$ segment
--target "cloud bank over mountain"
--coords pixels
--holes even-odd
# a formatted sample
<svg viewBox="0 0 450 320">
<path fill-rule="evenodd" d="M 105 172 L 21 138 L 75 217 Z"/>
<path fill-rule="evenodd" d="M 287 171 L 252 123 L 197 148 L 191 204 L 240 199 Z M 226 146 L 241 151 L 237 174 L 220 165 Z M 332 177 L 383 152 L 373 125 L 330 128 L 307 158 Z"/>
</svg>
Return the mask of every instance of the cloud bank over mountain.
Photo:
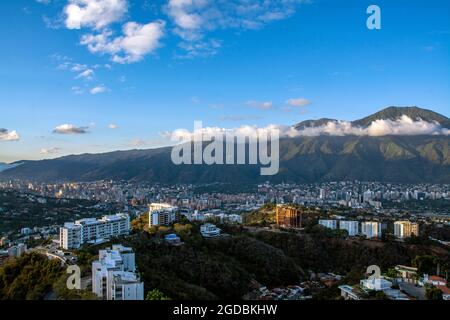
<svg viewBox="0 0 450 320">
<path fill-rule="evenodd" d="M 184 129 L 179 129 L 172 132 L 165 132 L 160 135 L 166 138 L 170 138 L 174 141 L 187 141 L 191 140 L 195 137 L 199 138 L 201 133 L 206 137 L 213 137 L 216 139 L 222 139 L 226 134 L 237 137 L 244 136 L 255 138 L 257 136 L 265 135 L 276 130 L 279 132 L 280 137 L 288 137 L 292 138 L 296 137 L 307 136 L 311 137 L 324 135 L 331 136 L 371 136 L 375 137 L 392 135 L 397 136 L 432 135 L 450 135 L 450 130 L 444 127 L 437 122 L 431 121 L 427 121 L 420 119 L 414 120 L 406 115 L 404 115 L 395 120 L 387 119 L 380 119 L 373 121 L 367 126 L 358 126 L 349 121 L 342 121 L 332 120 L 323 125 L 306 127 L 299 130 L 292 126 L 272 125 L 264 127 L 260 127 L 246 125 L 235 128 L 205 127 L 191 131 Z"/>
<path fill-rule="evenodd" d="M 438 122 L 430 122 L 422 120 L 413 120 L 405 114 L 396 120 L 384 119 L 379 119 L 372 122 L 369 126 L 365 127 L 355 126 L 352 122 L 346 121 L 331 121 L 324 125 L 316 127 L 305 128 L 294 133 L 294 135 L 305 136 L 317 136 L 322 135 L 343 136 L 347 135 L 368 136 L 404 135 L 450 135 L 450 130 L 441 126 Z"/>
</svg>

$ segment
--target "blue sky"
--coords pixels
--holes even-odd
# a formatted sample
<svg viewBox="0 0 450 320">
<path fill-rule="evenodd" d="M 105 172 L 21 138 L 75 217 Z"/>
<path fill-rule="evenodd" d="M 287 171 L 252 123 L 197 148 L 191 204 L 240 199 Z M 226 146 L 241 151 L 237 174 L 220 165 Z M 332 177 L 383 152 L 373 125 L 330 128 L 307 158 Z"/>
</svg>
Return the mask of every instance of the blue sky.
<svg viewBox="0 0 450 320">
<path fill-rule="evenodd" d="M 0 21 L 2 45 L 0 55 L 0 138 L 0 162 L 10 162 L 23 159 L 39 159 L 79 153 L 155 147 L 166 144 L 160 133 L 181 128 L 192 129 L 194 120 L 202 120 L 205 126 L 236 127 L 243 125 L 293 124 L 304 120 L 324 117 L 352 120 L 365 116 L 391 105 L 425 107 L 448 116 L 450 97 L 450 5 L 449 1 L 363 0 L 284 0 L 280 1 L 248 0 L 220 1 L 196 0 L 16 0 L 0 2 Z M 382 11 L 382 30 L 366 29 L 366 8 L 373 3 L 379 5 Z"/>
</svg>

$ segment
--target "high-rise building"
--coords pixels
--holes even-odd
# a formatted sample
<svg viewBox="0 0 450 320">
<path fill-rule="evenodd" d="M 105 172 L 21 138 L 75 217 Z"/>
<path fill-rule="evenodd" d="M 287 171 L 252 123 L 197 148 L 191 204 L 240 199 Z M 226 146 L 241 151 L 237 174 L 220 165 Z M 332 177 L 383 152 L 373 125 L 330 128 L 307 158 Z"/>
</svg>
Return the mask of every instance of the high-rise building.
<svg viewBox="0 0 450 320">
<path fill-rule="evenodd" d="M 302 212 L 294 207 L 281 205 L 277 205 L 276 210 L 276 221 L 278 226 L 286 227 L 291 228 L 302 228 Z"/>
<path fill-rule="evenodd" d="M 345 230 L 347 231 L 349 236 L 355 236 L 359 234 L 359 222 L 357 221 L 341 221 L 340 220 L 339 225 L 340 230 Z"/>
<path fill-rule="evenodd" d="M 415 236 L 419 236 L 419 226 L 417 223 L 413 223 L 409 221 L 396 221 L 394 224 L 394 235 L 398 238 L 402 239 L 410 237 L 414 235 Z"/>
<path fill-rule="evenodd" d="M 178 207 L 173 206 L 168 204 L 160 203 L 153 203 L 149 205 L 149 227 L 158 226 L 167 226 L 176 221 L 179 220 L 180 216 Z"/>
<path fill-rule="evenodd" d="M 91 218 L 83 219 L 77 221 L 64 224 L 64 227 L 60 228 L 60 247 L 66 250 L 77 249 L 84 243 L 96 243 L 112 237 L 129 234 L 130 228 L 130 217 L 126 214 L 118 214 L 116 215 L 105 216 L 100 219 Z"/>
<path fill-rule="evenodd" d="M 20 243 L 20 244 L 13 246 L 9 247 L 7 250 L 9 256 L 12 257 L 20 257 L 24 254 L 25 254 L 27 250 L 27 246 L 26 244 Z"/>
<path fill-rule="evenodd" d="M 367 222 L 367 221 L 361 223 L 361 233 L 367 237 L 368 238 L 380 238 L 382 234 L 381 225 L 379 222 Z"/>
<path fill-rule="evenodd" d="M 132 249 L 118 245 L 114 245 L 111 249 L 99 250 L 99 260 L 92 263 L 92 291 L 100 298 L 106 300 L 144 300 L 144 284 L 140 280 L 139 276 L 136 272 L 135 261 L 135 255 Z"/>
<path fill-rule="evenodd" d="M 327 228 L 335 230 L 336 228 L 337 230 L 337 220 L 321 220 L 323 219 L 319 220 L 319 225 L 321 225 Z"/>
</svg>

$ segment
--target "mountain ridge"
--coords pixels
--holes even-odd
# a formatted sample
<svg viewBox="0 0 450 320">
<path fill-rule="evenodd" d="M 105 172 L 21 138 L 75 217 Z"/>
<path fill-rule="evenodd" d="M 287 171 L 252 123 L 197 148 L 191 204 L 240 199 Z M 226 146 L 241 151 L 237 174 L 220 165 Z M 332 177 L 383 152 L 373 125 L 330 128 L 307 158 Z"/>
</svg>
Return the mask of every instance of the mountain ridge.
<svg viewBox="0 0 450 320">
<path fill-rule="evenodd" d="M 431 122 L 436 122 L 446 129 L 450 129 L 450 119 L 445 116 L 430 110 L 417 107 L 398 107 L 392 106 L 381 110 L 373 114 L 363 118 L 352 121 L 348 121 L 354 126 L 359 127 L 368 127 L 373 121 L 380 120 L 397 120 L 401 118 L 401 116 L 405 115 L 415 121 L 420 120 Z M 331 122 L 344 121 L 346 120 L 341 120 L 325 118 L 314 120 L 306 120 L 296 124 L 294 126 L 297 130 L 301 130 L 307 128 L 322 126 Z"/>
<path fill-rule="evenodd" d="M 354 180 L 415 183 L 419 182 L 450 183 L 450 139 L 448 135 L 380 136 L 364 136 L 350 135 L 342 136 L 321 135 L 317 136 L 299 136 L 291 138 L 285 137 L 280 140 L 280 172 L 274 176 L 260 176 L 260 166 L 250 165 L 218 165 L 214 166 L 200 165 L 174 165 L 171 160 L 171 146 L 157 149 L 118 151 L 100 154 L 71 155 L 51 160 L 17 162 L 15 167 L 0 172 L 0 179 L 17 179 L 47 182 L 66 181 L 122 180 L 167 183 L 208 183 L 212 182 L 253 183 L 267 180 L 277 182 L 315 182 L 349 180 Z M 411 109 L 393 109 L 387 108 L 374 115 L 388 119 L 396 119 L 399 115 L 399 111 L 404 110 L 412 116 L 416 115 L 424 121 L 436 121 L 445 124 L 448 118 L 428 110 L 415 108 Z M 356 121 L 365 122 L 373 115 Z"/>
</svg>

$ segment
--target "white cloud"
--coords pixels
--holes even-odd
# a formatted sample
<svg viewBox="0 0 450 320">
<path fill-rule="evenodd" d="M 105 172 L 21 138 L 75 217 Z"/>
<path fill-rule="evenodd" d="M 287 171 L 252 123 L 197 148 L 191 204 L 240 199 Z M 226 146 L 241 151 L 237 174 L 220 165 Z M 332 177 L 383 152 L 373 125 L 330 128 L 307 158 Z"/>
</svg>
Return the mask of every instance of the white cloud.
<svg viewBox="0 0 450 320">
<path fill-rule="evenodd" d="M 298 131 L 296 135 L 305 136 L 315 136 L 324 135 L 343 136 L 347 135 L 370 136 L 401 135 L 450 135 L 450 130 L 442 127 L 438 122 L 429 122 L 421 120 L 414 120 L 405 115 L 402 116 L 402 117 L 396 120 L 378 120 L 374 121 L 367 127 L 362 127 L 354 126 L 351 122 L 345 121 L 336 121 L 330 122 L 322 126 L 314 127 L 309 127 Z"/>
<path fill-rule="evenodd" d="M 307 106 L 311 104 L 311 101 L 307 99 L 303 98 L 293 98 L 286 101 L 286 102 L 289 106 L 294 107 L 303 107 Z"/>
<path fill-rule="evenodd" d="M 113 130 L 118 128 L 118 125 L 114 124 L 110 124 L 109 123 L 108 128 Z"/>
<path fill-rule="evenodd" d="M 98 86 L 97 86 L 91 89 L 90 92 L 93 95 L 95 95 L 107 92 L 108 90 L 109 89 L 102 85 Z"/>
<path fill-rule="evenodd" d="M 271 22 L 288 18 L 295 13 L 299 4 L 309 2 L 305 0 L 216 0 L 169 0 L 165 8 L 165 11 L 175 25 L 174 32 L 186 42 L 198 43 L 198 45 L 188 46 L 186 43 L 182 48 L 186 50 L 191 57 L 196 54 L 203 55 L 199 49 L 203 48 L 210 52 L 208 55 L 214 54 L 218 50 L 212 50 L 208 47 L 212 44 L 204 39 L 208 32 L 220 29 L 236 29 L 240 30 L 259 29 Z M 193 47 L 196 52 L 189 52 Z"/>
<path fill-rule="evenodd" d="M 84 27 L 94 28 L 98 30 L 106 27 L 111 24 L 119 21 L 124 17 L 128 10 L 128 2 L 125 0 L 69 0 L 68 5 L 63 9 L 66 17 L 65 24 L 68 29 L 80 29 Z"/>
<path fill-rule="evenodd" d="M 81 95 L 85 92 L 84 91 L 82 88 L 75 86 L 71 88 L 72 93 L 76 95 Z"/>
<path fill-rule="evenodd" d="M 255 137 L 255 134 L 265 134 L 275 129 L 279 131 L 281 137 L 320 136 L 320 135 L 341 136 L 351 135 L 362 136 L 410 135 L 450 135 L 450 130 L 442 127 L 437 122 L 428 122 L 421 120 L 415 121 L 405 115 L 396 120 L 377 120 L 371 123 L 367 128 L 354 126 L 349 121 L 341 121 L 331 122 L 325 125 L 317 127 L 311 127 L 300 130 L 298 130 L 291 126 L 271 125 L 264 127 L 260 127 L 244 125 L 240 127 L 234 128 L 206 127 L 194 132 L 184 129 L 179 129 L 172 132 L 163 132 L 159 135 L 168 140 L 172 138 L 178 141 L 188 141 L 201 134 L 209 136 L 214 136 L 219 139 L 226 133 L 236 136 L 250 136 Z"/>
<path fill-rule="evenodd" d="M 143 59 L 145 55 L 151 53 L 160 47 L 160 40 L 164 35 L 165 21 L 156 21 L 146 24 L 139 24 L 135 22 L 128 22 L 123 27 L 123 36 L 113 37 L 113 31 L 106 30 L 98 34 L 88 34 L 83 36 L 81 40 L 81 45 L 86 45 L 91 53 L 110 54 L 113 62 L 124 64 L 137 62 Z"/>
<path fill-rule="evenodd" d="M 43 148 L 40 150 L 40 154 L 46 155 L 51 154 L 56 154 L 60 152 L 62 150 L 59 148 L 56 147 L 52 148 Z"/>
<path fill-rule="evenodd" d="M 94 71 L 91 69 L 87 69 L 77 75 L 75 79 L 79 79 L 92 80 L 94 75 Z"/>
<path fill-rule="evenodd" d="M 254 101 L 250 101 L 246 102 L 246 105 L 256 108 L 260 109 L 265 110 L 271 109 L 273 106 L 273 102 L 271 101 L 262 102 Z"/>
<path fill-rule="evenodd" d="M 0 129 L 0 141 L 16 141 L 20 140 L 20 137 L 17 131 L 8 131 L 7 129 L 1 128 Z"/>
<path fill-rule="evenodd" d="M 52 132 L 57 134 L 72 135 L 85 134 L 89 133 L 88 129 L 90 128 L 86 127 L 78 127 L 72 124 L 64 124 L 56 127 Z"/>
</svg>

